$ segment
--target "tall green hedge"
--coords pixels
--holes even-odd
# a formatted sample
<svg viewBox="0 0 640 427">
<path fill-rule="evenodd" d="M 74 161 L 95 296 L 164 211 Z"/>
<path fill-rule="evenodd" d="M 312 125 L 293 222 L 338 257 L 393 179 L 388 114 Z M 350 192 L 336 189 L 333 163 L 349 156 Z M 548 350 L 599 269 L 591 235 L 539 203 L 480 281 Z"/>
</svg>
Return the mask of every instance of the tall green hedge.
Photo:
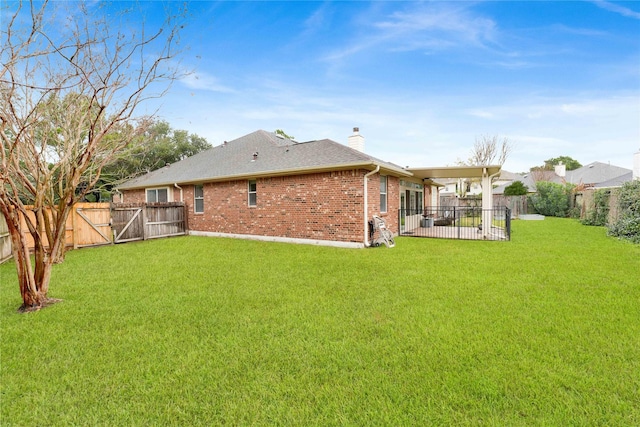
<svg viewBox="0 0 640 427">
<path fill-rule="evenodd" d="M 616 237 L 629 240 L 635 243 L 640 243 L 640 180 L 635 180 L 630 182 L 625 183 L 621 188 L 618 199 L 618 218 L 608 226 L 608 234 Z"/>
</svg>

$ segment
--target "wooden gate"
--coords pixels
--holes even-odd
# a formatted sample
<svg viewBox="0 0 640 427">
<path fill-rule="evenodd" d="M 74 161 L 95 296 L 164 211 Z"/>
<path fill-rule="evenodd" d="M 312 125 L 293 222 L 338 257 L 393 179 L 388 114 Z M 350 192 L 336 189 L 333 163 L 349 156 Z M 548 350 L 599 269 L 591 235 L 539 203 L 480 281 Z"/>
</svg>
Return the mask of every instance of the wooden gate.
<svg viewBox="0 0 640 427">
<path fill-rule="evenodd" d="M 12 247 L 11 238 L 4 216 L 0 214 L 0 263 L 12 257 Z"/>
<path fill-rule="evenodd" d="M 105 203 L 77 203 L 74 207 L 74 213 L 72 217 L 73 225 L 73 249 L 82 247 L 112 244 L 112 239 L 111 222 L 109 204 Z"/>
<path fill-rule="evenodd" d="M 112 204 L 111 209 L 112 226 L 114 235 L 114 242 L 118 243 L 164 237 L 183 235 L 187 233 L 185 207 L 184 203 L 132 203 L 130 204 Z"/>
</svg>

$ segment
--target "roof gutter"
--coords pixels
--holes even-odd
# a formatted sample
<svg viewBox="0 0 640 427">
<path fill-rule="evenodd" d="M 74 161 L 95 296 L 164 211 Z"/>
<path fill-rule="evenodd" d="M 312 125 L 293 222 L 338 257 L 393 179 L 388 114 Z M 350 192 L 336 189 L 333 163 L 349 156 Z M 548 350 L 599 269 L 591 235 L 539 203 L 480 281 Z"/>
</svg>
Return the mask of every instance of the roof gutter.
<svg viewBox="0 0 640 427">
<path fill-rule="evenodd" d="M 311 173 L 320 173 L 340 170 L 363 169 L 370 169 L 375 167 L 375 169 L 383 169 L 392 175 L 396 176 L 413 177 L 412 173 L 406 170 L 400 168 L 394 169 L 377 164 L 373 162 L 359 162 L 317 167 L 316 166 L 291 169 L 278 170 L 254 172 L 248 172 L 240 174 L 209 177 L 200 177 L 193 179 L 179 181 L 181 185 L 187 185 L 205 182 L 221 182 L 233 180 L 248 179 L 254 179 L 264 177 L 283 176 L 287 176 Z M 118 188 L 121 190 L 130 190 L 174 184 L 174 181 L 158 181 L 151 184 L 145 183 L 128 186 L 122 186 Z"/>
<path fill-rule="evenodd" d="M 369 247 L 370 243 L 368 237 L 368 231 L 369 233 L 368 226 L 368 187 L 367 183 L 368 177 L 380 171 L 380 165 L 376 165 L 378 166 L 372 171 L 364 175 L 363 181 L 364 189 L 364 222 L 363 226 L 364 230 L 364 243 L 365 247 Z"/>
</svg>

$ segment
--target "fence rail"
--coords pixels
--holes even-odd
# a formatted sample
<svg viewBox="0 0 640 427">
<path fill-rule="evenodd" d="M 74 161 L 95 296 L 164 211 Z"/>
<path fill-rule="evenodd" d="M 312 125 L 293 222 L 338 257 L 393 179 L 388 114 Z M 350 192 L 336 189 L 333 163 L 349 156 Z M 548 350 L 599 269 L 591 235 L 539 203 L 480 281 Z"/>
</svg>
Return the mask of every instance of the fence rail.
<svg viewBox="0 0 640 427">
<path fill-rule="evenodd" d="M 476 240 L 482 239 L 495 240 L 510 240 L 511 232 L 511 210 L 507 207 L 496 207 L 492 209 L 483 209 L 479 207 L 465 207 L 450 206 L 446 207 L 418 209 L 419 210 L 409 210 L 401 209 L 399 213 L 400 234 L 408 236 Z M 491 222 L 487 226 L 486 222 Z M 482 229 L 488 226 L 486 230 Z"/>
<path fill-rule="evenodd" d="M 185 207 L 184 203 L 159 203 L 155 204 L 139 203 L 129 204 L 112 204 L 111 208 L 112 224 L 114 235 L 114 243 L 121 243 L 138 240 L 145 240 L 155 238 L 183 235 L 187 233 Z"/>
<path fill-rule="evenodd" d="M 86 203 L 76 203 L 73 208 L 66 223 L 65 234 L 65 246 L 76 248 L 103 245 L 130 241 L 173 236 L 187 234 L 185 207 L 184 203 L 130 204 Z M 12 257 L 11 240 L 4 216 L 0 216 L 0 263 Z M 31 235 L 27 233 L 27 242 L 32 251 L 34 244 Z M 22 225 L 26 228 L 25 218 Z M 29 209 L 28 215 L 34 215 Z M 46 246 L 46 236 L 43 232 Z"/>
</svg>

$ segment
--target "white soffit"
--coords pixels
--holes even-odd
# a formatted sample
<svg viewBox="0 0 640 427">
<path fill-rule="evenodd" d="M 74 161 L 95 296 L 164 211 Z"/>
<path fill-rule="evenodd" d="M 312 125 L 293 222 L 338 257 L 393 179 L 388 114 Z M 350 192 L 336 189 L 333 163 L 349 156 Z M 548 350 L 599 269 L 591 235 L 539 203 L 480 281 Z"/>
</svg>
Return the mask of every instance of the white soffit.
<svg viewBox="0 0 640 427">
<path fill-rule="evenodd" d="M 487 170 L 489 176 L 497 174 L 502 167 L 498 165 L 489 165 L 487 166 L 465 166 L 443 167 L 411 168 L 406 168 L 417 178 L 423 179 L 452 178 L 481 178 L 485 169 Z"/>
</svg>

